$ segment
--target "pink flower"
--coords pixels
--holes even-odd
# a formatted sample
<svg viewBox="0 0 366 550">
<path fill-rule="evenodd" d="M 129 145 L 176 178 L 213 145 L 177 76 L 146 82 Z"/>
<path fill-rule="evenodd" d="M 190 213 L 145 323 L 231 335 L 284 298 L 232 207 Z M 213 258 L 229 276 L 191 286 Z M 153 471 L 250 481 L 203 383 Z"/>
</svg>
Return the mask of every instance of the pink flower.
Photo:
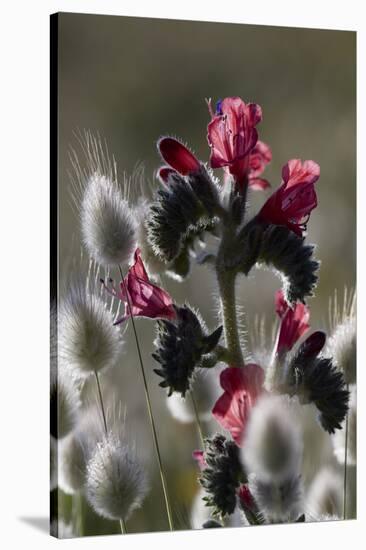
<svg viewBox="0 0 366 550">
<path fill-rule="evenodd" d="M 197 172 L 200 168 L 200 162 L 187 147 L 177 140 L 169 137 L 163 137 L 158 142 L 158 148 L 161 155 L 164 160 L 169 166 L 161 167 L 158 173 L 159 177 L 161 177 L 165 182 L 169 174 L 168 170 L 173 170 L 184 176 L 188 175 L 191 173 Z"/>
<path fill-rule="evenodd" d="M 263 391 L 264 373 L 263 369 L 259 366 L 255 364 L 248 364 L 244 367 L 229 367 L 222 371 L 220 377 L 220 383 L 224 391 L 223 395 L 217 401 L 212 411 L 213 415 L 222 427 L 230 431 L 231 435 L 238 446 L 241 445 L 246 426 L 250 413 L 251 409 L 258 397 Z"/>
<path fill-rule="evenodd" d="M 244 509 L 248 509 L 250 510 L 254 508 L 255 506 L 255 502 L 251 492 L 248 486 L 248 484 L 241 484 L 238 490 L 238 496 L 241 503 Z"/>
<path fill-rule="evenodd" d="M 270 183 L 265 179 L 259 177 L 264 171 L 266 166 L 272 159 L 272 154 L 271 150 L 269 146 L 263 142 L 258 140 L 257 143 L 251 152 L 249 156 L 249 166 L 248 175 L 249 185 L 252 190 L 264 190 L 270 187 Z"/>
<path fill-rule="evenodd" d="M 264 205 L 258 215 L 259 219 L 275 225 L 284 225 L 298 235 L 302 236 L 311 212 L 317 205 L 317 199 L 314 184 L 319 178 L 320 174 L 320 168 L 318 164 L 310 160 L 305 161 L 302 163 L 300 159 L 292 159 L 282 168 L 282 184 L 271 196 Z"/>
<path fill-rule="evenodd" d="M 207 464 L 204 458 L 204 452 L 201 450 L 196 450 L 192 452 L 192 457 L 196 460 L 201 471 L 205 469 L 207 465 Z"/>
<path fill-rule="evenodd" d="M 255 181 L 263 171 L 265 166 L 271 159 L 271 153 L 269 147 L 263 143 L 258 141 L 258 134 L 255 126 L 261 121 L 262 115 L 261 107 L 253 103 L 246 104 L 238 97 L 229 97 L 217 103 L 216 113 L 213 112 L 210 101 L 208 105 L 212 120 L 208 125 L 208 142 L 211 149 L 210 163 L 212 168 L 223 168 L 232 175 L 237 183 L 242 186 L 251 179 L 254 188 L 264 188 L 268 182 L 260 181 Z"/>
<path fill-rule="evenodd" d="M 176 317 L 176 314 L 171 297 L 167 292 L 150 282 L 141 257 L 140 249 L 137 248 L 134 255 L 135 262 L 130 268 L 124 280 L 119 283 L 119 289 L 116 289 L 111 278 L 110 281 L 111 285 L 109 288 L 102 279 L 101 282 L 109 293 L 118 299 L 125 303 L 125 313 L 121 319 L 117 320 L 114 324 L 120 324 L 132 315 L 146 317 L 154 319 L 159 318 L 171 319 Z"/>
<path fill-rule="evenodd" d="M 284 299 L 283 290 L 278 290 L 275 295 L 275 302 L 276 312 L 281 320 L 276 352 L 280 355 L 291 350 L 294 345 L 310 327 L 309 323 L 310 313 L 308 308 L 303 303 L 297 303 L 292 310 Z"/>
</svg>

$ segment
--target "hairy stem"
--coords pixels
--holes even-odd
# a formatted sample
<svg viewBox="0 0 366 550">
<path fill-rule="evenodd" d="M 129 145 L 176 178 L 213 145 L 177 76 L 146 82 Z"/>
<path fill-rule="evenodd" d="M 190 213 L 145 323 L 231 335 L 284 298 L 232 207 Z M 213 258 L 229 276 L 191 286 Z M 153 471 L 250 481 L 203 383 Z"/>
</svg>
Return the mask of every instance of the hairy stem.
<svg viewBox="0 0 366 550">
<path fill-rule="evenodd" d="M 119 270 L 127 301 L 128 311 L 129 311 L 135 339 L 139 360 L 143 382 L 145 396 L 148 412 L 156 455 L 159 467 L 160 475 L 166 508 L 170 531 L 174 530 L 173 518 L 169 498 L 167 487 L 167 484 L 163 467 L 154 419 L 151 404 L 145 371 L 141 351 L 131 306 L 128 292 L 126 286 L 122 269 L 119 265 Z"/>
<path fill-rule="evenodd" d="M 235 283 L 236 275 L 233 271 L 217 269 L 217 275 L 219 287 L 224 331 L 225 341 L 230 361 L 231 366 L 241 367 L 244 366 L 244 361 L 241 348 L 238 327 L 236 301 L 235 294 Z"/>
</svg>

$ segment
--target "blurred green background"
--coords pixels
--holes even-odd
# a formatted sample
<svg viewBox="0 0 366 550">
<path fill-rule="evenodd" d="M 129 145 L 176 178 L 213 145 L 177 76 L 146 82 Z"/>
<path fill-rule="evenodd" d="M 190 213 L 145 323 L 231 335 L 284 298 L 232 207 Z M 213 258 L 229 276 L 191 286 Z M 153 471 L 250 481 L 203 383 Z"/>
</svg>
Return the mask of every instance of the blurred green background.
<svg viewBox="0 0 366 550">
<path fill-rule="evenodd" d="M 79 223 L 71 207 L 68 172 L 71 168 L 68 156 L 70 146 L 77 146 L 73 131 L 87 129 L 106 138 L 111 153 L 115 156 L 120 174 L 131 174 L 137 162 L 143 162 L 149 179 L 160 163 L 156 148 L 156 139 L 164 133 L 183 138 L 202 160 L 208 161 L 209 151 L 206 139 L 206 126 L 209 120 L 205 99 L 239 95 L 245 100 L 259 103 L 263 110 L 263 120 L 259 127 L 260 138 L 272 146 L 273 160 L 265 174 L 274 188 L 280 183 L 281 167 L 291 158 L 313 159 L 321 165 L 321 177 L 317 185 L 319 207 L 311 215 L 308 240 L 317 244 L 317 256 L 321 261 L 320 281 L 315 298 L 310 301 L 312 328 L 322 328 L 327 319 L 329 296 L 355 285 L 356 223 L 356 103 L 356 34 L 352 32 L 319 30 L 74 14 L 59 14 L 59 183 L 60 241 L 59 246 L 61 281 L 67 276 L 71 255 L 79 256 L 80 247 Z M 200 446 L 194 426 L 179 424 L 169 416 L 163 391 L 158 387 L 151 356 L 154 327 L 152 322 L 140 319 L 138 324 L 154 407 L 158 419 L 159 435 L 178 527 L 187 527 L 192 500 L 197 491 L 197 470 L 191 459 L 191 451 Z M 130 326 L 126 336 L 126 351 L 119 368 L 105 376 L 104 385 L 117 388 L 122 402 L 126 404 L 129 430 L 141 455 L 151 469 L 152 489 L 142 510 L 135 513 L 128 526 L 130 532 L 162 530 L 168 528 L 152 444 L 134 343 Z M 194 268 L 190 278 L 182 284 L 164 278 L 164 285 L 179 303 L 185 299 L 199 309 L 210 327 L 214 327 L 217 319 L 214 276 L 204 268 Z M 270 323 L 274 318 L 273 295 L 280 283 L 271 273 L 255 271 L 249 278 L 241 280 L 238 295 L 249 330 L 255 314 L 266 313 Z M 88 525 L 89 533 L 110 532 L 119 527 L 91 516 Z M 252 209 L 258 208 L 266 196 L 252 193 L 250 197 Z M 207 432 L 216 427 L 205 424 Z"/>
</svg>

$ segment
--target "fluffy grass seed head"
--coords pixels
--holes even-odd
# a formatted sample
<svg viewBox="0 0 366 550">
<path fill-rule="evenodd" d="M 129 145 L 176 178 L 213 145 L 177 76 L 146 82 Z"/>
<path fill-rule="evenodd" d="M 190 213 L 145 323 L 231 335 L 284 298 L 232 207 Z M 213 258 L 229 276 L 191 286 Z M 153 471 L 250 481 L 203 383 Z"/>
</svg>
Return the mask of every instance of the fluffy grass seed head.
<svg viewBox="0 0 366 550">
<path fill-rule="evenodd" d="M 306 516 L 313 517 L 318 517 L 324 515 L 328 515 L 342 517 L 343 513 L 343 474 L 331 467 L 324 467 L 319 472 L 314 479 L 308 491 L 306 501 Z"/>
<path fill-rule="evenodd" d="M 119 266 L 129 262 L 136 247 L 135 230 L 135 222 L 128 203 L 123 197 L 117 185 L 111 181 L 106 176 L 96 173 L 88 179 L 85 189 L 80 210 L 82 236 L 84 244 L 91 257 L 104 266 Z"/>
<path fill-rule="evenodd" d="M 72 186 L 72 198 L 81 221 L 81 230 L 83 242 L 91 257 L 104 266 L 117 266 L 129 262 L 136 247 L 136 223 L 128 201 L 129 189 L 128 183 L 125 179 L 123 187 L 118 183 L 117 170 L 115 160 L 110 158 L 107 144 L 103 143 L 99 136 L 95 137 L 89 132 L 76 135 L 85 161 L 83 168 L 75 150 L 71 151 L 70 158 L 73 170 L 70 175 Z"/>
<path fill-rule="evenodd" d="M 59 484 L 62 490 L 67 494 L 73 494 L 79 491 L 83 491 L 85 487 L 88 462 L 95 451 L 97 445 L 105 439 L 105 430 L 103 417 L 99 405 L 87 401 L 87 406 L 82 415 L 74 431 L 60 442 L 59 451 L 59 462 L 58 466 Z M 107 407 L 105 411 L 108 429 L 115 434 L 122 434 L 124 429 L 124 424 L 121 411 L 117 410 L 114 405 L 111 407 Z"/>
<path fill-rule="evenodd" d="M 51 364 L 50 389 L 51 423 L 51 434 L 56 438 L 60 439 L 68 435 L 76 425 L 79 417 L 81 407 L 81 403 L 79 385 L 70 371 L 60 362 L 58 369 L 56 364 Z"/>
<path fill-rule="evenodd" d="M 248 473 L 255 473 L 263 481 L 273 480 L 277 482 L 293 478 L 300 473 L 302 454 L 302 442 L 297 415 L 297 400 L 286 396 L 264 395 L 257 403 L 252 411 L 246 433 L 245 444 L 242 449 L 242 460 Z"/>
<path fill-rule="evenodd" d="M 127 520 L 135 509 L 141 506 L 148 489 L 146 473 L 138 461 L 134 450 L 119 437 L 110 432 L 107 437 L 97 446 L 87 466 L 86 496 L 90 504 L 99 515 L 111 520 Z"/>
<path fill-rule="evenodd" d="M 349 388 L 350 392 L 350 397 L 348 415 L 348 429 L 347 452 L 347 465 L 356 465 L 357 459 L 357 414 L 356 391 L 356 386 L 352 384 Z M 340 464 L 344 465 L 345 459 L 346 426 L 346 419 L 343 423 L 341 430 L 337 430 L 332 436 L 333 447 L 335 456 Z"/>
<path fill-rule="evenodd" d="M 257 504 L 261 514 L 266 523 L 279 523 L 296 521 L 304 512 L 303 505 L 303 487 L 300 475 L 291 476 L 287 479 L 280 482 L 275 482 L 268 480 L 262 480 L 254 474 L 249 475 L 249 488 Z"/>
<path fill-rule="evenodd" d="M 343 370 L 346 383 L 351 384 L 356 383 L 356 349 L 357 343 L 356 320 L 356 293 L 345 290 L 343 301 L 343 308 L 340 307 L 336 293 L 329 306 L 330 320 L 330 324 L 332 331 L 327 343 L 326 354 L 332 357 L 336 365 Z"/>
<path fill-rule="evenodd" d="M 200 419 L 203 421 L 209 421 L 211 417 L 211 411 L 222 390 L 219 384 L 219 377 L 216 369 L 202 369 L 198 369 L 191 383 L 191 388 L 187 393 L 185 397 L 178 393 L 174 393 L 169 397 L 166 398 L 166 404 L 173 418 L 179 422 L 184 423 L 191 423 L 196 421 L 191 392 L 193 392 L 193 398 L 197 407 Z"/>
<path fill-rule="evenodd" d="M 107 309 L 106 304 L 95 292 L 91 291 L 79 281 L 74 281 L 69 287 L 61 304 L 59 322 L 59 355 L 62 361 L 79 376 L 84 378 L 94 372 L 98 372 L 114 366 L 119 359 L 123 343 L 118 329 L 113 325 L 114 317 L 111 311 Z"/>
<path fill-rule="evenodd" d="M 86 465 L 86 460 L 85 449 L 83 446 L 82 441 L 78 436 L 77 432 L 73 432 L 60 442 L 59 447 L 58 483 L 64 493 L 71 495 L 83 489 L 85 481 Z"/>
</svg>

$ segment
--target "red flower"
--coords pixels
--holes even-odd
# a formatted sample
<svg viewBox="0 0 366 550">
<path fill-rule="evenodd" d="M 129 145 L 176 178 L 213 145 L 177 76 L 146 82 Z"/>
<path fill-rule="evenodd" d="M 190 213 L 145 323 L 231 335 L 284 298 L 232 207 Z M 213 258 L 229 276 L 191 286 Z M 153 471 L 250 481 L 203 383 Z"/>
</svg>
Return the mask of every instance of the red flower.
<svg viewBox="0 0 366 550">
<path fill-rule="evenodd" d="M 248 509 L 250 510 L 254 508 L 255 506 L 255 502 L 251 492 L 248 486 L 248 484 L 243 484 L 239 487 L 238 492 L 238 496 L 241 503 L 244 509 Z"/>
<path fill-rule="evenodd" d="M 222 427 L 229 430 L 234 440 L 239 447 L 241 445 L 247 422 L 251 409 L 259 395 L 263 392 L 264 372 L 262 368 L 255 364 L 249 364 L 244 367 L 229 367 L 222 371 L 220 377 L 220 381 L 221 387 L 225 390 L 223 394 L 216 403 L 212 411 L 213 415 Z"/>
<path fill-rule="evenodd" d="M 270 149 L 264 144 L 260 143 L 256 151 L 254 149 L 258 141 L 258 135 L 255 126 L 261 121 L 262 115 L 261 107 L 253 103 L 246 104 L 238 97 L 230 97 L 218 102 L 216 113 L 213 112 L 210 102 L 208 104 L 212 119 L 207 128 L 208 132 L 207 138 L 211 150 L 210 163 L 212 168 L 223 168 L 231 174 L 239 185 L 243 185 L 249 178 L 250 170 L 257 172 L 256 178 L 262 173 L 270 155 Z M 252 160 L 249 158 L 253 152 Z"/>
<path fill-rule="evenodd" d="M 163 137 L 158 142 L 158 149 L 164 161 L 170 166 L 161 168 L 158 173 L 159 177 L 165 182 L 169 174 L 168 170 L 174 169 L 173 170 L 184 176 L 196 172 L 200 169 L 200 161 L 195 157 L 191 151 L 176 139 L 168 137 Z"/>
<path fill-rule="evenodd" d="M 176 173 L 176 170 L 175 170 L 168 166 L 163 166 L 159 168 L 157 172 L 157 176 L 160 180 L 163 183 L 167 183 L 170 176 L 172 174 Z"/>
<path fill-rule="evenodd" d="M 150 282 L 140 255 L 140 249 L 136 249 L 134 257 L 135 263 L 130 268 L 124 280 L 119 283 L 119 289 L 116 289 L 111 278 L 110 281 L 111 285 L 109 288 L 102 279 L 101 281 L 108 292 L 120 300 L 125 303 L 125 313 L 121 319 L 117 320 L 114 324 L 116 325 L 121 323 L 132 315 L 146 317 L 154 319 L 159 318 L 171 319 L 175 318 L 176 314 L 171 297 L 167 292 Z"/>
<path fill-rule="evenodd" d="M 303 303 L 297 303 L 292 310 L 284 299 L 283 290 L 278 290 L 275 294 L 275 300 L 276 312 L 279 316 L 281 320 L 277 345 L 277 354 L 281 355 L 282 353 L 290 351 L 294 345 L 310 327 L 309 323 L 310 313 L 308 308 Z"/>
<path fill-rule="evenodd" d="M 317 199 L 314 184 L 319 178 L 320 174 L 320 168 L 318 164 L 310 160 L 305 161 L 302 163 L 300 159 L 292 159 L 282 168 L 282 184 L 271 196 L 264 205 L 258 215 L 259 219 L 267 222 L 273 224 L 286 226 L 298 235 L 302 236 L 311 212 L 317 205 Z"/>
<path fill-rule="evenodd" d="M 264 171 L 266 166 L 272 159 L 272 154 L 271 150 L 269 146 L 263 142 L 258 140 L 256 145 L 252 150 L 249 156 L 249 169 L 248 173 L 249 185 L 252 190 L 264 190 L 270 187 L 270 183 L 265 179 L 259 177 Z"/>
</svg>

